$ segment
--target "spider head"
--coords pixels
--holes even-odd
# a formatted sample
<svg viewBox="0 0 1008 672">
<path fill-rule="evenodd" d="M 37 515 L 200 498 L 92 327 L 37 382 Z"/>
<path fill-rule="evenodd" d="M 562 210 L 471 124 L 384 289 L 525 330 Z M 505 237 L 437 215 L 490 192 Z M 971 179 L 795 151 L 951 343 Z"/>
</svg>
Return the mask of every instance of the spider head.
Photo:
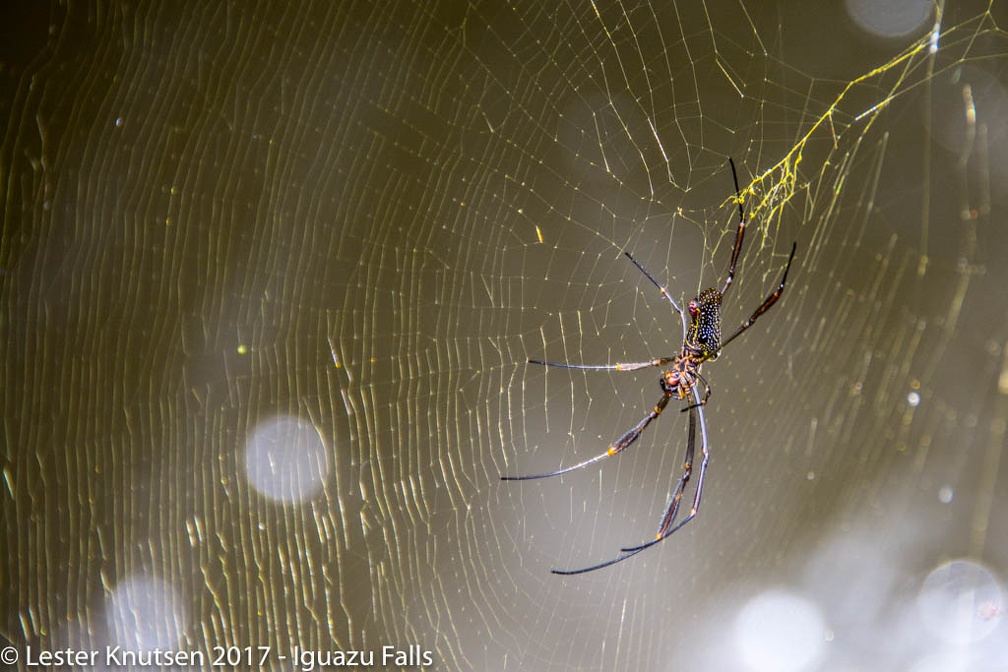
<svg viewBox="0 0 1008 672">
<path fill-rule="evenodd" d="M 722 293 L 715 288 L 704 289 L 695 299 L 688 302 L 688 310 L 691 317 L 691 323 L 688 329 L 685 345 L 703 359 L 715 359 L 721 346 L 720 315 L 720 309 L 722 301 Z"/>
</svg>

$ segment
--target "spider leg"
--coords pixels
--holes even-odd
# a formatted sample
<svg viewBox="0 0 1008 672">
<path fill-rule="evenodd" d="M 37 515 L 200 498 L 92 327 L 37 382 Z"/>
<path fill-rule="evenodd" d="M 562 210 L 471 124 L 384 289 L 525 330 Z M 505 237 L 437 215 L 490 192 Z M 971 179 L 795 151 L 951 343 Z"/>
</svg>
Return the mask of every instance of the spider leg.
<svg viewBox="0 0 1008 672">
<path fill-rule="evenodd" d="M 666 288 L 662 285 L 628 252 L 624 252 L 625 256 L 637 267 L 654 286 L 658 288 L 660 292 L 670 303 L 679 316 L 683 331 L 683 340 L 686 341 L 687 327 L 684 313 L 680 305 L 675 302 Z"/>
<path fill-rule="evenodd" d="M 528 359 L 528 363 L 533 364 L 541 365 L 549 367 L 582 370 L 606 370 L 623 372 L 628 371 L 633 371 L 650 367 L 660 367 L 675 360 L 671 357 L 662 357 L 644 362 L 620 363 L 605 365 L 592 365 L 574 364 L 558 362 L 549 362 L 540 360 Z"/>
<path fill-rule="evenodd" d="M 725 346 L 754 324 L 759 317 L 773 306 L 783 293 L 785 287 L 787 275 L 795 254 L 797 243 L 794 241 L 788 261 L 781 278 L 778 288 L 764 300 L 764 301 L 744 323 L 733 333 L 725 340 L 721 344 L 718 354 L 723 350 Z"/>
<path fill-rule="evenodd" d="M 711 395 L 711 389 L 709 383 L 697 370 L 694 375 L 704 384 L 705 391 L 703 396 L 700 401 L 680 409 L 681 412 L 687 412 L 698 406 L 705 406 L 707 403 Z"/>
<path fill-rule="evenodd" d="M 725 283 L 721 292 L 722 296 L 727 292 L 733 282 L 737 263 L 740 255 L 745 232 L 746 224 L 740 191 L 738 183 L 736 171 L 733 160 L 729 156 L 729 162 L 736 191 L 740 220 L 727 277 Z"/>
<path fill-rule="evenodd" d="M 610 566 L 626 560 L 636 555 L 644 549 L 624 554 L 617 557 L 601 563 L 587 567 L 569 570 L 550 569 L 551 573 L 558 575 L 568 576 L 586 573 L 590 572 Z"/>
<path fill-rule="evenodd" d="M 669 402 L 671 395 L 666 393 L 657 403 L 650 413 L 615 442 L 604 452 L 580 463 L 548 473 L 518 476 L 501 476 L 501 480 L 508 481 L 529 480 L 552 477 L 576 470 L 617 454 L 634 442 L 640 435 L 650 422 L 659 416 Z"/>
<path fill-rule="evenodd" d="M 698 402 L 695 387 L 692 394 L 697 403 L 692 406 L 690 417 L 690 429 L 683 472 L 654 539 L 641 545 L 621 549 L 622 553 L 635 554 L 657 544 L 670 536 L 693 519 L 699 511 L 702 495 L 705 475 L 709 457 L 706 422 L 703 411 L 703 405 Z M 698 423 L 700 428 L 702 458 L 699 468 L 696 488 L 692 505 L 688 514 L 676 524 L 675 522 L 684 488 L 692 473 L 695 444 L 695 428 Z"/>
<path fill-rule="evenodd" d="M 668 504 L 655 538 L 660 538 L 671 527 L 678 513 L 682 495 L 692 473 L 694 455 L 695 451 L 696 421 L 696 409 L 703 404 L 699 403 L 689 405 L 689 417 L 688 438 L 683 466 L 683 470 L 673 494 Z M 620 549 L 624 552 L 636 550 L 632 549 Z"/>
</svg>

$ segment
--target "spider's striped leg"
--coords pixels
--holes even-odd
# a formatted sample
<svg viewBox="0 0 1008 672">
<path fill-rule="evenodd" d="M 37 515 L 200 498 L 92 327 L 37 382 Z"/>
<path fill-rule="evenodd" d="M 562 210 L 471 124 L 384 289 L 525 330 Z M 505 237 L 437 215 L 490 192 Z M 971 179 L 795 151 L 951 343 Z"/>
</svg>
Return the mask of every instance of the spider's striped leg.
<svg viewBox="0 0 1008 672">
<path fill-rule="evenodd" d="M 621 552 L 630 555 L 638 553 L 666 539 L 693 519 L 699 511 L 707 465 L 709 460 L 708 441 L 703 406 L 700 402 L 695 387 L 692 392 L 696 404 L 691 406 L 689 434 L 683 473 L 667 508 L 655 538 L 647 543 L 632 547 L 622 548 Z M 690 511 L 682 520 L 675 524 L 683 490 L 691 475 L 695 450 L 696 428 L 697 423 L 700 428 L 702 459 L 699 467 L 696 490 Z"/>
<path fill-rule="evenodd" d="M 561 368 L 581 370 L 595 370 L 602 371 L 606 370 L 623 372 L 628 371 L 633 371 L 650 367 L 660 367 L 675 360 L 671 357 L 662 357 L 644 362 L 619 363 L 606 365 L 595 365 L 573 364 L 561 362 L 550 362 L 532 359 L 528 359 L 528 363 L 557 368 Z"/>
<path fill-rule="evenodd" d="M 502 476 L 501 480 L 509 481 L 545 478 L 567 473 L 602 460 L 617 454 L 634 442 L 640 435 L 650 422 L 659 416 L 669 402 L 671 395 L 666 393 L 657 403 L 650 413 L 615 442 L 603 453 L 577 464 L 548 473 L 519 476 Z"/>
</svg>

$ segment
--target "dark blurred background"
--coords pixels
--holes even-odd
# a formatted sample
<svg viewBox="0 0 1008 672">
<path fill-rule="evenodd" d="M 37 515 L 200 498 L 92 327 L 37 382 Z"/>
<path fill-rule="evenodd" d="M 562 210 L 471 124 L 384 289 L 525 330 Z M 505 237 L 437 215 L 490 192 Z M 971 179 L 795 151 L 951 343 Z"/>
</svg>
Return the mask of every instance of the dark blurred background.
<svg viewBox="0 0 1008 672">
<path fill-rule="evenodd" d="M 1003 4 L 849 0 L 843 3 L 756 2 L 580 3 L 7 3 L 0 12 L 2 246 L 0 252 L 3 438 L 1 634 L 23 668 L 31 648 L 202 651 L 212 660 L 216 647 L 271 647 L 263 668 L 309 669 L 297 651 L 375 650 L 376 667 L 414 667 L 416 661 L 381 663 L 382 646 L 430 650 L 434 669 L 1006 670 L 1008 338 L 1008 12 Z M 728 156 L 736 163 L 750 225 L 736 281 L 723 309 L 725 331 L 735 328 L 775 287 L 794 239 L 799 246 L 783 299 L 703 372 L 713 391 L 705 412 L 711 455 L 700 516 L 668 541 L 623 564 L 579 577 L 554 577 L 548 569 L 587 566 L 652 537 L 683 460 L 688 423 L 673 407 L 621 456 L 558 479 L 502 484 L 499 475 L 548 471 L 597 454 L 655 405 L 659 372 L 593 373 L 529 366 L 527 358 L 597 364 L 675 355 L 682 338 L 676 314 L 621 253 L 630 250 L 679 300 L 724 280 L 737 222 Z"/>
</svg>

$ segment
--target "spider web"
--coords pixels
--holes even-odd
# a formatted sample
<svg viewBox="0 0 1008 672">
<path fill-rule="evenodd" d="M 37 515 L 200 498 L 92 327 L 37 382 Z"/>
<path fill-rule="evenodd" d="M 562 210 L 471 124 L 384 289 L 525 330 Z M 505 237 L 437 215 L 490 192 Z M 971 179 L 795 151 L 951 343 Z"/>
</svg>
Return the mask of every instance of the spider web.
<svg viewBox="0 0 1008 672">
<path fill-rule="evenodd" d="M 382 660 L 382 647 L 422 647 L 438 669 L 949 669 L 994 670 L 1006 658 L 1003 585 L 1008 557 L 1004 447 L 1008 408 L 1005 200 L 1008 196 L 1008 15 L 995 2 L 881 9 L 850 3 L 471 3 L 102 5 L 7 8 L 3 77 L 3 393 L 4 635 L 17 650 L 122 647 L 138 650 L 271 646 L 265 667 L 310 669 L 296 651 L 375 650 L 377 668 L 419 664 Z M 527 359 L 599 364 L 675 355 L 682 329 L 666 301 L 621 254 L 628 250 L 679 299 L 723 281 L 738 219 L 727 156 L 736 162 L 750 226 L 737 277 L 722 312 L 727 334 L 774 289 L 794 239 L 799 247 L 783 299 L 704 371 L 713 391 L 706 413 L 712 453 L 701 514 L 672 538 L 616 568 L 561 579 L 547 570 L 592 565 L 652 536 L 682 464 L 687 419 L 672 406 L 621 456 L 557 479 L 501 484 L 499 475 L 548 471 L 600 453 L 659 399 L 658 370 L 608 374 L 533 367 Z"/>
</svg>

